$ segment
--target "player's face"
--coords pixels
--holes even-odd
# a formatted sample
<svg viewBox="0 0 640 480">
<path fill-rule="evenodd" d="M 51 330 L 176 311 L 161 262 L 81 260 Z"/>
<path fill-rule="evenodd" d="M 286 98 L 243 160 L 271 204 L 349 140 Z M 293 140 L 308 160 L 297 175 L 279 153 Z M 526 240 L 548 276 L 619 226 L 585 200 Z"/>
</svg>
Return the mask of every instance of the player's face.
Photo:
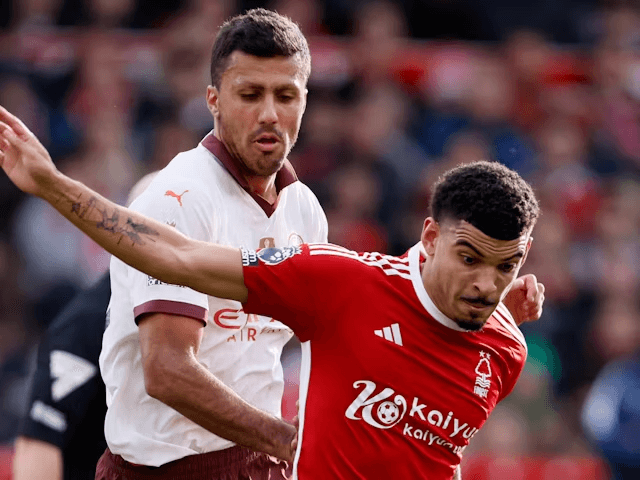
<svg viewBox="0 0 640 480">
<path fill-rule="evenodd" d="M 528 252 L 531 240 L 529 231 L 514 240 L 505 241 L 492 238 L 465 221 L 451 221 L 438 224 L 431 218 L 426 218 L 422 238 L 427 254 L 422 277 L 428 293 L 437 307 L 460 326 L 468 330 L 478 330 L 484 325 L 506 293 L 511 283 L 515 280 Z"/>
<path fill-rule="evenodd" d="M 228 151 L 245 165 L 250 175 L 264 177 L 274 175 L 282 166 L 297 138 L 301 121 L 306 105 L 306 82 L 295 59 L 283 57 L 263 58 L 236 51 L 230 56 L 228 69 L 222 74 L 219 87 L 209 86 L 207 90 L 207 103 L 215 121 L 215 134 L 225 145 Z"/>
</svg>

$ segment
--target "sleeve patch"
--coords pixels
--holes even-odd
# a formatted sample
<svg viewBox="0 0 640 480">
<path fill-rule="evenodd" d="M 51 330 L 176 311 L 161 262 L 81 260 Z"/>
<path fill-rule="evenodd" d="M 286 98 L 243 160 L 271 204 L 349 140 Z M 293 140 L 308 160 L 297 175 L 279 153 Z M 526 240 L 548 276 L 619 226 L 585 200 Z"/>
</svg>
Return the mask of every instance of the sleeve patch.
<svg viewBox="0 0 640 480">
<path fill-rule="evenodd" d="M 168 284 L 157 279 L 151 276 L 147 276 L 147 286 L 166 286 L 185 287 L 181 285 L 178 285 Z"/>
<path fill-rule="evenodd" d="M 252 250 L 242 249 L 242 260 L 243 266 L 256 266 L 260 262 L 261 262 L 267 265 L 276 265 L 293 256 L 302 253 L 300 246 L 284 246 L 286 247 L 275 248 L 273 247 L 261 249 L 257 251 Z"/>
</svg>

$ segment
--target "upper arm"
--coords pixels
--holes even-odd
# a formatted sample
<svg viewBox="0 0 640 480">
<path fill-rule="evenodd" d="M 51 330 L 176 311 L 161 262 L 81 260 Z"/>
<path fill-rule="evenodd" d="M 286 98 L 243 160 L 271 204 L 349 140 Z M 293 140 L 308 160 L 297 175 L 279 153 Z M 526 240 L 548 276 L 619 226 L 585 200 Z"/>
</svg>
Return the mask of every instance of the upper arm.
<svg viewBox="0 0 640 480">
<path fill-rule="evenodd" d="M 160 173 L 154 182 L 132 205 L 132 209 L 151 217 L 174 228 L 189 239 L 167 253 L 173 257 L 171 277 L 173 283 L 187 286 L 196 291 L 220 298 L 243 299 L 244 286 L 239 250 L 212 244 L 218 236 L 219 224 L 218 203 L 216 195 L 215 185 L 207 185 L 192 178 L 170 178 Z M 175 300 L 202 306 L 206 304 L 204 297 L 193 296 L 181 289 Z M 133 276 L 138 275 L 137 283 L 141 300 L 146 295 L 155 295 L 147 288 L 147 276 L 133 270 Z M 179 199 L 173 195 L 184 193 Z"/>
<path fill-rule="evenodd" d="M 195 290 L 212 296 L 245 302 L 249 294 L 244 281 L 242 253 L 240 249 L 203 242 L 191 242 L 185 250 L 180 252 L 180 265 L 182 265 L 182 280 L 185 284 Z"/>
<path fill-rule="evenodd" d="M 55 445 L 25 436 L 19 436 L 15 443 L 15 451 L 13 459 L 13 480 L 31 480 L 35 479 L 44 480 L 62 480 L 63 460 L 61 450 Z"/>
<path fill-rule="evenodd" d="M 146 370 L 148 362 L 166 361 L 167 356 L 176 359 L 182 356 L 197 355 L 203 335 L 204 324 L 200 321 L 186 316 L 163 313 L 148 313 L 139 317 L 139 340 L 143 363 Z"/>
<path fill-rule="evenodd" d="M 247 300 L 242 302 L 245 312 L 271 316 L 290 327 L 302 341 L 317 339 L 320 333 L 325 332 L 330 335 L 334 332 L 332 322 L 340 317 L 339 313 L 350 299 L 349 291 L 357 285 L 359 289 L 366 280 L 365 273 L 366 266 L 360 261 L 357 253 L 332 244 L 304 244 L 299 247 L 291 246 L 275 249 L 267 249 L 256 252 L 243 250 L 244 280 L 248 291 Z"/>
<path fill-rule="evenodd" d="M 139 319 L 139 336 L 145 385 L 148 394 L 155 398 L 162 398 L 165 392 L 171 390 L 171 379 L 173 374 L 191 366 L 196 358 L 202 339 L 204 324 L 200 321 L 189 317 L 164 313 L 150 313 L 142 315 Z"/>
</svg>

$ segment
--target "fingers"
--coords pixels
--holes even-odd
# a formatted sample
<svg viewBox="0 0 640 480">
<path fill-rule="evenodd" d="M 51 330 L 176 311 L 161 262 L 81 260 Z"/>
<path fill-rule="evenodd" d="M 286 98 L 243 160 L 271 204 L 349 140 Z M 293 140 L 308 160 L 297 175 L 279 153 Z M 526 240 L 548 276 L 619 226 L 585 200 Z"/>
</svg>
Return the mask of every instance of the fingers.
<svg viewBox="0 0 640 480">
<path fill-rule="evenodd" d="M 32 135 L 32 133 L 20 119 L 13 115 L 7 110 L 4 107 L 0 106 L 0 121 L 9 127 L 17 135 L 25 139 Z"/>
<path fill-rule="evenodd" d="M 541 317 L 542 313 L 542 309 L 545 297 L 544 294 L 545 288 L 543 284 L 536 282 L 536 289 L 535 287 L 536 292 L 532 302 L 532 320 L 537 320 Z"/>
<path fill-rule="evenodd" d="M 538 320 L 541 316 L 543 303 L 545 298 L 544 294 L 545 288 L 543 284 L 538 282 L 536 276 L 532 274 L 528 274 L 520 277 L 515 280 L 510 290 L 515 296 L 512 296 L 511 300 L 515 299 L 520 298 L 516 305 L 510 303 L 509 295 L 505 298 L 505 303 L 515 315 L 516 321 L 519 325 L 525 322 Z"/>
<path fill-rule="evenodd" d="M 9 138 L 10 136 L 15 135 L 15 133 L 8 124 L 0 120 L 0 134 L 2 135 L 3 139 L 5 138 Z"/>
<path fill-rule="evenodd" d="M 527 300 L 534 302 L 538 293 L 538 284 L 536 276 L 532 274 L 528 274 L 523 277 L 525 287 Z"/>
<path fill-rule="evenodd" d="M 524 288 L 525 286 L 525 282 L 524 277 L 518 277 L 512 284 L 510 289 L 511 291 Z"/>
<path fill-rule="evenodd" d="M 28 129 L 23 123 L 0 106 L 0 147 L 6 154 L 7 148 L 12 147 L 19 151 L 23 151 L 27 148 L 33 148 L 36 153 L 46 158 L 50 158 L 47 150 L 33 134 Z M 14 120 L 6 122 L 7 116 L 2 117 L 4 112 Z M 17 133 L 16 128 L 19 130 L 22 134 Z"/>
<path fill-rule="evenodd" d="M 9 152 L 13 145 L 16 140 L 16 135 L 8 125 L 0 121 L 0 151 L 3 159 L 7 152 Z"/>
</svg>

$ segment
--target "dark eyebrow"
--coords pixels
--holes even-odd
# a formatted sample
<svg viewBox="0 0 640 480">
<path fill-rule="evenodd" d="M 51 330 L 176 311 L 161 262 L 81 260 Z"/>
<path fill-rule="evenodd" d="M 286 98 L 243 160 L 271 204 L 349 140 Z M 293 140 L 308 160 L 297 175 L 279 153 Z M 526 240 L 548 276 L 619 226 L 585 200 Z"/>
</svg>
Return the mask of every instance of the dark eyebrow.
<svg viewBox="0 0 640 480">
<path fill-rule="evenodd" d="M 252 82 L 239 82 L 236 88 L 241 89 L 246 88 L 260 90 L 265 90 L 265 86 L 261 84 Z M 286 84 L 281 84 L 274 87 L 274 91 L 279 92 L 286 90 L 296 91 L 300 90 L 292 83 L 284 83 Z"/>
<path fill-rule="evenodd" d="M 472 244 L 465 240 L 460 239 L 456 241 L 455 245 L 458 246 L 466 247 L 473 251 L 474 252 L 480 257 L 484 257 L 484 255 L 475 248 Z"/>
<path fill-rule="evenodd" d="M 465 247 L 470 249 L 480 257 L 484 258 L 484 256 L 479 250 L 466 240 L 460 239 L 456 241 L 455 245 Z M 501 261 L 502 262 L 507 262 L 513 260 L 522 258 L 525 254 L 522 252 L 518 252 L 510 257 Z"/>
<path fill-rule="evenodd" d="M 253 89 L 264 90 L 264 86 L 255 83 L 249 82 L 245 83 L 241 83 L 237 84 L 237 89 L 248 88 Z"/>
</svg>

